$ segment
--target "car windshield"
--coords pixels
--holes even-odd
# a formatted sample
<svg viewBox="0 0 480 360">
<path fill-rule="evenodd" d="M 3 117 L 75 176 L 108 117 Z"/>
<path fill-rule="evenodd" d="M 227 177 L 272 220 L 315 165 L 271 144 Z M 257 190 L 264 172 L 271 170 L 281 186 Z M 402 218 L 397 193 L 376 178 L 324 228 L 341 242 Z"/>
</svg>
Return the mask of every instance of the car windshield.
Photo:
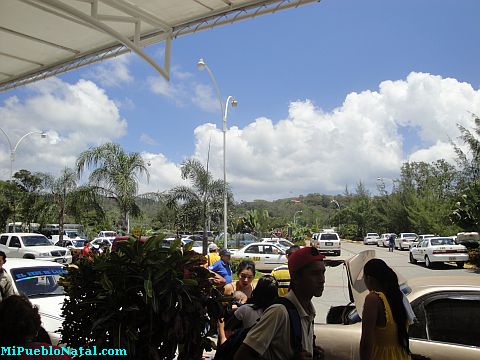
<svg viewBox="0 0 480 360">
<path fill-rule="evenodd" d="M 27 296 L 28 297 L 38 297 L 58 295 L 64 295 L 64 288 L 58 283 L 61 276 L 66 274 L 67 272 L 66 268 L 57 266 L 45 267 L 41 267 L 15 268 L 11 270 L 11 275 L 14 280 L 19 293 Z"/>
<path fill-rule="evenodd" d="M 378 234 L 376 233 L 368 233 L 367 236 L 376 237 L 378 237 Z"/>
<path fill-rule="evenodd" d="M 32 235 L 30 236 L 22 236 L 22 239 L 25 246 L 49 246 L 53 244 L 44 236 L 42 235 Z"/>
<path fill-rule="evenodd" d="M 72 240 L 73 246 L 76 247 L 83 247 L 85 244 L 85 240 Z"/>
<path fill-rule="evenodd" d="M 324 233 L 323 235 L 322 233 L 320 239 L 323 240 L 338 240 L 338 238 L 337 234 L 333 233 Z"/>
<path fill-rule="evenodd" d="M 201 241 L 194 241 L 193 247 L 203 247 L 203 242 Z"/>
<path fill-rule="evenodd" d="M 405 233 L 404 232 L 403 237 L 417 237 L 417 234 L 413 233 Z"/>
<path fill-rule="evenodd" d="M 279 242 L 279 246 L 280 245 L 286 248 L 290 248 L 293 244 L 290 242 L 286 240 L 279 240 L 278 244 Z"/>
<path fill-rule="evenodd" d="M 430 242 L 432 246 L 441 245 L 455 245 L 455 242 L 450 238 L 444 238 L 440 239 L 431 239 Z"/>
</svg>

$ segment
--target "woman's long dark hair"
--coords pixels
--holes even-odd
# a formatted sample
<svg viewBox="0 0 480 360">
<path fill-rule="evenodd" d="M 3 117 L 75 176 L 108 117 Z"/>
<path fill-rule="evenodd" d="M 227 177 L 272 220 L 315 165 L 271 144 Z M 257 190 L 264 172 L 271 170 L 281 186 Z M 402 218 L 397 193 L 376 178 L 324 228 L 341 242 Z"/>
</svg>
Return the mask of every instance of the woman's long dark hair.
<svg viewBox="0 0 480 360">
<path fill-rule="evenodd" d="M 265 275 L 259 279 L 252 293 L 252 297 L 246 302 L 253 305 L 252 306 L 253 309 L 265 309 L 271 305 L 274 302 L 278 295 L 278 282 L 273 276 L 269 275 Z"/>
<path fill-rule="evenodd" d="M 403 294 L 400 289 L 398 283 L 398 278 L 396 274 L 383 260 L 374 258 L 368 261 L 364 267 L 364 274 L 375 278 L 378 282 L 384 293 L 391 308 L 393 317 L 397 327 L 397 334 L 399 343 L 406 353 L 410 355 L 409 342 L 409 338 L 407 330 L 407 314 L 403 302 Z"/>
</svg>

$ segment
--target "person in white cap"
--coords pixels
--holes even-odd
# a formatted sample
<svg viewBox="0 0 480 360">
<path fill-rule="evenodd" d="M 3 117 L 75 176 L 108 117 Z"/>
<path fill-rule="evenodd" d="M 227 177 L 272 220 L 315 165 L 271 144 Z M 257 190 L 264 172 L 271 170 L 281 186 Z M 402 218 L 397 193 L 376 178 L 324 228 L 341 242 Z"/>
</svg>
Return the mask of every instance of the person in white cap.
<svg viewBox="0 0 480 360">
<path fill-rule="evenodd" d="M 220 260 L 220 257 L 218 253 L 218 247 L 215 243 L 211 243 L 208 247 L 208 249 L 209 253 L 206 256 L 207 262 L 207 266 L 209 266 L 213 265 L 216 261 Z"/>
</svg>

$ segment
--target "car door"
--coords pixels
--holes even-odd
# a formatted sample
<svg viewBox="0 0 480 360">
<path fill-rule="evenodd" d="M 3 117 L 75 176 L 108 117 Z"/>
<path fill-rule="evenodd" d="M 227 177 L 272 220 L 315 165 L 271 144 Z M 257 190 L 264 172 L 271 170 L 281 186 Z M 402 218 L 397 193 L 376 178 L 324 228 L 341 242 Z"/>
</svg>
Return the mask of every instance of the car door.
<svg viewBox="0 0 480 360">
<path fill-rule="evenodd" d="M 286 258 L 283 251 L 280 247 L 275 244 L 264 244 L 263 247 L 263 265 L 266 270 L 272 270 L 276 267 L 282 265 L 286 262 Z"/>
<path fill-rule="evenodd" d="M 417 247 L 417 254 L 416 259 L 420 261 L 424 261 L 425 251 L 426 253 L 428 242 L 428 240 L 424 240 L 420 242 Z"/>
<path fill-rule="evenodd" d="M 265 261 L 266 261 L 266 256 L 271 256 L 265 254 L 265 246 L 269 246 L 270 245 L 257 244 L 253 244 L 246 247 L 243 255 L 242 253 L 242 258 L 245 258 L 251 260 L 255 263 L 256 268 L 259 270 L 264 270 L 268 268 Z"/>
<path fill-rule="evenodd" d="M 422 260 L 422 257 L 420 253 L 421 249 L 420 251 L 422 245 L 424 241 L 420 241 L 417 245 L 411 248 L 411 252 L 414 259 L 418 260 Z"/>
<path fill-rule="evenodd" d="M 8 252 L 7 254 L 8 256 L 17 258 L 22 256 L 23 255 L 21 250 L 22 246 L 21 242 L 18 236 L 11 236 L 9 241 L 8 244 Z"/>
<path fill-rule="evenodd" d="M 480 291 L 445 291 L 426 295 L 412 302 L 412 306 L 418 321 L 409 328 L 410 341 L 410 347 L 413 353 L 422 355 L 434 360 L 460 359 L 465 360 L 480 359 Z"/>
</svg>

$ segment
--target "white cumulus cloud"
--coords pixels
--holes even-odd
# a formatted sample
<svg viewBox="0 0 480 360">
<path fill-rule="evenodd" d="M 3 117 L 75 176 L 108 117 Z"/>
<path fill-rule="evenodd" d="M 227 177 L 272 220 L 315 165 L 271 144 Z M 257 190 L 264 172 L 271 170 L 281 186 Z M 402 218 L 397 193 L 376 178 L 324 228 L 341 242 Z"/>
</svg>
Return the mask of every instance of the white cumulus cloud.
<svg viewBox="0 0 480 360">
<path fill-rule="evenodd" d="M 405 80 L 381 82 L 377 91 L 371 90 L 349 94 L 342 105 L 330 112 L 326 112 L 309 100 L 290 102 L 288 118 L 276 121 L 261 116 L 243 128 L 233 127 L 229 129 L 227 139 L 227 180 L 231 185 L 238 200 L 259 198 L 270 199 L 314 192 L 335 194 L 344 192 L 346 184 L 351 191 L 359 180 L 374 190 L 377 177 L 391 178 L 397 177 L 403 161 L 434 161 L 441 158 L 454 162 L 455 156 L 449 139 L 457 140 L 459 134 L 457 123 L 469 128 L 474 126 L 471 113 L 480 114 L 480 91 L 475 89 L 469 84 L 425 73 L 412 72 Z M 210 167 L 217 178 L 223 178 L 222 131 L 211 124 L 204 124 L 195 129 L 196 143 L 195 157 L 206 160 L 208 144 L 211 137 Z M 420 140 L 414 147 L 408 147 L 402 131 L 405 127 L 413 129 Z"/>
<path fill-rule="evenodd" d="M 89 80 L 80 80 L 74 84 L 69 84 L 54 77 L 28 86 L 27 95 L 21 100 L 16 97 L 7 98 L 4 104 L 0 106 L 0 123 L 14 145 L 26 132 L 42 130 L 47 131 L 48 136 L 45 140 L 33 135 L 26 138 L 18 146 L 14 172 L 19 169 L 28 169 L 33 172 L 38 171 L 45 171 L 57 175 L 64 166 L 73 167 L 76 159 L 80 152 L 86 150 L 90 146 L 97 146 L 108 141 L 115 141 L 125 134 L 127 125 L 126 120 L 121 117 L 114 101 L 108 97 L 105 91 Z M 9 160 L 8 155 L 8 149 L 4 142 L 0 142 L 0 173 L 0 177 L 4 179 L 8 178 Z"/>
</svg>

